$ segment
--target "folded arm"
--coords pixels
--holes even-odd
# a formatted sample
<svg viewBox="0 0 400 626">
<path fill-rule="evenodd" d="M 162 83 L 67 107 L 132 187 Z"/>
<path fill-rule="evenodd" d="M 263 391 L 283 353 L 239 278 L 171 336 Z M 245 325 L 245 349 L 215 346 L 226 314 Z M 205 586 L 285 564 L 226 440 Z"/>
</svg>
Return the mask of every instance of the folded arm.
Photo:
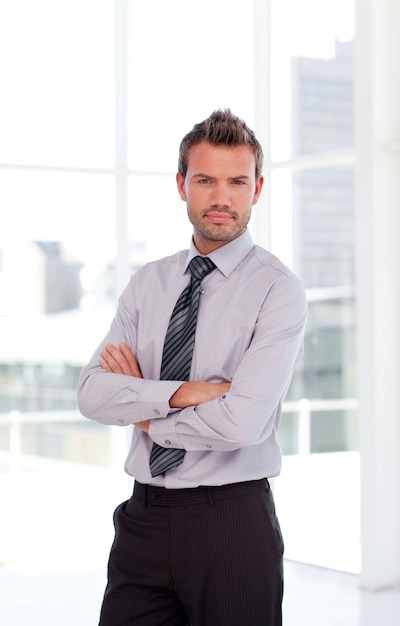
<svg viewBox="0 0 400 626">
<path fill-rule="evenodd" d="M 233 352 L 213 334 L 212 350 L 218 354 L 218 367 L 208 368 L 206 356 L 203 349 L 203 381 L 215 380 L 220 382 L 192 382 L 160 380 L 155 377 L 157 363 L 161 361 L 159 340 L 154 339 L 165 332 L 150 333 L 152 326 L 159 323 L 156 316 L 140 320 L 147 332 L 142 332 L 138 343 L 139 312 L 135 305 L 135 295 L 132 289 L 124 294 L 109 332 L 81 374 L 78 392 L 79 407 L 83 415 L 105 424 L 125 425 L 133 424 L 149 433 L 150 437 L 161 445 L 168 439 L 174 446 L 192 450 L 233 450 L 258 444 L 271 436 L 279 424 L 280 406 L 296 364 L 302 352 L 303 333 L 307 307 L 303 288 L 296 281 L 283 278 L 275 282 L 262 303 L 253 329 L 245 325 L 231 324 L 226 331 L 232 335 L 229 343 L 235 347 Z M 198 349 L 204 346 L 204 328 L 203 337 Z"/>
<path fill-rule="evenodd" d="M 221 396 L 228 391 L 230 387 L 230 383 L 213 383 L 202 381 L 204 382 L 183 382 L 172 395 L 169 401 L 170 407 L 180 409 L 196 405 L 213 400 Z M 102 358 L 100 364 L 103 370 L 109 373 L 121 374 L 138 378 L 143 378 L 137 360 L 128 345 L 124 343 L 120 343 L 118 347 L 108 343 L 101 354 Z M 149 432 L 149 426 L 150 420 L 146 420 L 134 424 L 139 428 L 145 432 Z"/>
</svg>

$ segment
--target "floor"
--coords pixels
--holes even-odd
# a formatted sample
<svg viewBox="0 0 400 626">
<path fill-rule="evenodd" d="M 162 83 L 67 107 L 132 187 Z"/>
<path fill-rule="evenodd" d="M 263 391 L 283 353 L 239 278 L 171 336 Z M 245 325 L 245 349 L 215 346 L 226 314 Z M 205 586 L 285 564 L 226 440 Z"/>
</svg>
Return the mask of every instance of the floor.
<svg viewBox="0 0 400 626">
<path fill-rule="evenodd" d="M 113 507 L 123 500 L 132 486 L 122 472 L 52 464 L 51 470 L 33 464 L 13 475 L 2 469 L 0 457 L 0 499 L 4 513 L 0 517 L 0 624 L 7 626 L 96 626 L 105 583 L 106 564 L 113 533 L 111 518 Z M 294 560 L 285 560 L 284 626 L 400 626 L 400 589 L 376 593 L 368 593 L 360 591 L 357 574 L 346 573 L 313 565 L 300 564 Z"/>
<path fill-rule="evenodd" d="M 96 626 L 105 580 L 104 568 L 99 569 L 75 571 L 35 571 L 26 565 L 18 568 L 2 567 L 0 571 L 0 623 L 7 626 Z M 290 562 L 285 562 L 286 588 L 283 610 L 284 616 L 283 626 L 400 626 L 400 590 L 371 594 L 359 592 L 356 576 Z"/>
</svg>

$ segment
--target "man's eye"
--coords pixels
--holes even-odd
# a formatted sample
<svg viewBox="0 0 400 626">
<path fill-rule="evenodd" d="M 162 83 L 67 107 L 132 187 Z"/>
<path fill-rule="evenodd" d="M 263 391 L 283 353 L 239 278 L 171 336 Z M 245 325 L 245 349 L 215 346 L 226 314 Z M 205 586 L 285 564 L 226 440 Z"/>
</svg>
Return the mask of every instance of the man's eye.
<svg viewBox="0 0 400 626">
<path fill-rule="evenodd" d="M 245 184 L 243 180 L 237 179 L 236 178 L 233 182 L 235 186 L 236 185 L 241 186 Z"/>
<path fill-rule="evenodd" d="M 199 179 L 199 183 L 202 184 L 207 184 L 211 182 L 210 179 Z"/>
</svg>

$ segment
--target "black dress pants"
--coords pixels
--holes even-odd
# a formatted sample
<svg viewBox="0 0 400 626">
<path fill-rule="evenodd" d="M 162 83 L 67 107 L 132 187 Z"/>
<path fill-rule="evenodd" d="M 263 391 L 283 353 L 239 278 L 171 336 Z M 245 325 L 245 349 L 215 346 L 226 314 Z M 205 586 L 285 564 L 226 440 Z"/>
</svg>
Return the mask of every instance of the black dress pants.
<svg viewBox="0 0 400 626">
<path fill-rule="evenodd" d="M 211 626 L 282 626 L 281 609 L 283 589 L 283 542 L 268 481 L 264 479 L 216 487 L 200 487 L 192 489 L 167 489 L 148 486 L 136 482 L 132 497 L 117 508 L 114 514 L 115 538 L 110 554 L 107 585 L 101 611 L 100 626 Z"/>
</svg>

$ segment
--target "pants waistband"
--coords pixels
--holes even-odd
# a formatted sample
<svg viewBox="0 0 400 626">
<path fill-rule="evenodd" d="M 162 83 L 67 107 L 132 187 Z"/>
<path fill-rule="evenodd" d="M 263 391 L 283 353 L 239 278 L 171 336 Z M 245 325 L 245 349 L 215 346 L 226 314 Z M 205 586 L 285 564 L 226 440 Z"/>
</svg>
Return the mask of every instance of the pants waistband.
<svg viewBox="0 0 400 626">
<path fill-rule="evenodd" d="M 133 492 L 133 498 L 141 500 L 145 504 L 160 506 L 180 506 L 205 502 L 212 504 L 216 501 L 228 498 L 258 493 L 270 490 L 269 481 L 265 478 L 256 480 L 217 486 L 201 486 L 194 488 L 170 489 L 140 483 L 135 481 Z"/>
</svg>

